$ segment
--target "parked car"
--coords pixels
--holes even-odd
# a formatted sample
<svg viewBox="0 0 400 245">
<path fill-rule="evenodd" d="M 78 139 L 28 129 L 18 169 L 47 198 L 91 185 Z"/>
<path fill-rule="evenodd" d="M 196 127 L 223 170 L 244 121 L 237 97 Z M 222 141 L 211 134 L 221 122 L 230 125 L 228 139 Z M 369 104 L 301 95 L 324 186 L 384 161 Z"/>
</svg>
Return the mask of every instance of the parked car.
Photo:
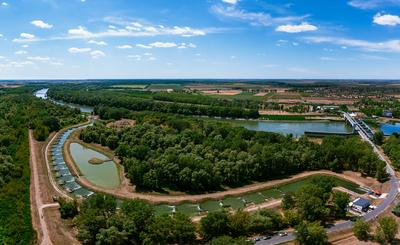
<svg viewBox="0 0 400 245">
<path fill-rule="evenodd" d="M 281 231 L 277 234 L 281 237 L 283 237 L 288 235 L 288 233 L 284 231 Z"/>
</svg>

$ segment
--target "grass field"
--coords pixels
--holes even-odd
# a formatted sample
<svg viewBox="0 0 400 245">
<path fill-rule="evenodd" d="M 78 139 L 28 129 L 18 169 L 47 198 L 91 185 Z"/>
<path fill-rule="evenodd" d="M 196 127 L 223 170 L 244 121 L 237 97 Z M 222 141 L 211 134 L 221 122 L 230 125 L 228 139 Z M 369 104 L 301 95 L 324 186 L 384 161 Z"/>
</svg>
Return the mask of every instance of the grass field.
<svg viewBox="0 0 400 245">
<path fill-rule="evenodd" d="M 173 89 L 174 91 L 178 91 L 183 89 L 182 85 L 178 84 L 152 84 L 146 88 L 151 91 L 154 90 L 162 90 Z"/>
<path fill-rule="evenodd" d="M 254 93 L 246 92 L 242 92 L 242 93 L 235 95 L 228 95 L 218 94 L 206 95 L 208 96 L 216 98 L 225 99 L 230 99 L 247 100 L 262 101 L 268 99 L 271 95 L 272 97 L 272 93 L 267 94 L 264 96 L 255 96 L 255 94 Z"/>
<path fill-rule="evenodd" d="M 139 84 L 129 84 L 125 85 L 114 85 L 110 86 L 113 88 L 126 89 L 144 89 L 149 85 Z"/>
</svg>

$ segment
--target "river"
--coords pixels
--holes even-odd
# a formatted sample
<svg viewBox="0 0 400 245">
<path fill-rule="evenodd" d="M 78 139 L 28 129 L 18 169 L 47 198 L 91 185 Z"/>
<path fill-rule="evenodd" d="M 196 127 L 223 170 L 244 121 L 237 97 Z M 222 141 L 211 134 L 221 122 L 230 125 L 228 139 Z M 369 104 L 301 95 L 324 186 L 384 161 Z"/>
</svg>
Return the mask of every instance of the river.
<svg viewBox="0 0 400 245">
<path fill-rule="evenodd" d="M 290 122 L 274 121 L 270 121 L 240 120 L 234 120 L 233 122 L 238 125 L 242 126 L 250 130 L 271 132 L 280 133 L 286 135 L 291 134 L 295 137 L 300 137 L 306 132 L 317 132 L 336 133 L 343 134 L 352 132 L 352 128 L 343 122 L 330 122 L 328 121 L 324 122 L 302 121 Z"/>
<path fill-rule="evenodd" d="M 44 89 L 39 90 L 34 93 L 35 96 L 42 99 L 49 99 L 56 104 L 61 105 L 67 106 L 71 108 L 75 108 L 80 110 L 83 113 L 92 113 L 94 109 L 93 107 L 82 105 L 71 103 L 67 103 L 63 101 L 55 100 L 48 98 L 47 94 L 49 89 L 48 88 L 44 88 Z"/>
</svg>

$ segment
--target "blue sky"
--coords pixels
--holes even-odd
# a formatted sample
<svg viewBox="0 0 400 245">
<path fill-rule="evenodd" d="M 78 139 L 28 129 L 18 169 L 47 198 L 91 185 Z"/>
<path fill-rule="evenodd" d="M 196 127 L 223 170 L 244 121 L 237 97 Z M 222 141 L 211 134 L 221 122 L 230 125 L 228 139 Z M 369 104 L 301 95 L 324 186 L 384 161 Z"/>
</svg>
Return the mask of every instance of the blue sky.
<svg viewBox="0 0 400 245">
<path fill-rule="evenodd" d="M 310 0 L 98 0 L 0 0 L 0 79 L 61 79 L 114 78 L 320 78 L 332 78 L 395 79 L 400 77 L 400 0 L 334 0 L 330 1 Z"/>
</svg>

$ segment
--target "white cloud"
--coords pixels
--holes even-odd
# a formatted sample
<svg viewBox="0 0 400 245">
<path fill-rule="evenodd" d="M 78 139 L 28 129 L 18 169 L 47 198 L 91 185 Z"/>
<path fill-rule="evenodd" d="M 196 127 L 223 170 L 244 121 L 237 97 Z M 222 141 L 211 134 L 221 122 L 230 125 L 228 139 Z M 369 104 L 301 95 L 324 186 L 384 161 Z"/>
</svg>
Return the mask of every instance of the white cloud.
<svg viewBox="0 0 400 245">
<path fill-rule="evenodd" d="M 97 50 L 92 51 L 90 54 L 92 57 L 92 58 L 97 59 L 103 57 L 107 56 L 106 55 L 103 51 Z"/>
<path fill-rule="evenodd" d="M 144 44 L 137 44 L 136 46 L 140 48 L 148 49 L 157 48 L 174 48 L 183 49 L 190 48 L 194 48 L 198 47 L 194 44 L 192 43 L 182 43 L 178 44 L 173 42 L 155 42 L 146 45 Z"/>
<path fill-rule="evenodd" d="M 175 43 L 171 42 L 155 42 L 148 45 L 155 48 L 171 48 L 179 46 Z"/>
<path fill-rule="evenodd" d="M 0 34 L 0 38 L 4 37 L 3 36 L 3 34 Z"/>
<path fill-rule="evenodd" d="M 222 0 L 222 2 L 234 5 L 238 3 L 240 1 L 238 0 Z"/>
<path fill-rule="evenodd" d="M 400 16 L 398 16 L 394 15 L 377 13 L 374 17 L 373 20 L 374 23 L 380 25 L 382 25 L 395 26 L 400 24 Z"/>
<path fill-rule="evenodd" d="M 107 46 L 107 43 L 103 41 L 90 40 L 89 39 L 88 44 L 93 44 L 101 46 Z"/>
<path fill-rule="evenodd" d="M 305 40 L 311 43 L 325 43 L 337 45 L 342 46 L 358 48 L 362 50 L 373 52 L 395 52 L 400 53 L 400 40 L 390 40 L 382 42 L 374 42 L 363 40 L 343 38 L 331 37 L 306 37 Z"/>
<path fill-rule="evenodd" d="M 21 38 L 28 39 L 34 39 L 35 37 L 35 35 L 27 33 L 21 33 L 20 36 Z"/>
<path fill-rule="evenodd" d="M 265 26 L 271 26 L 271 25 L 284 23 L 296 21 L 301 21 L 308 17 L 307 15 L 303 16 L 294 16 L 276 17 L 272 17 L 270 14 L 262 12 L 249 12 L 245 10 L 237 8 L 235 5 L 231 6 L 214 5 L 211 9 L 213 13 L 217 14 L 219 16 L 226 18 L 234 19 L 242 21 L 248 22 L 252 25 Z"/>
<path fill-rule="evenodd" d="M 72 47 L 68 49 L 68 52 L 71 53 L 75 54 L 78 53 L 86 53 L 91 51 L 91 49 L 89 48 L 80 48 Z"/>
<path fill-rule="evenodd" d="M 25 45 L 20 46 L 23 48 L 29 48 L 29 45 L 25 44 Z"/>
<path fill-rule="evenodd" d="M 361 9 L 371 9 L 380 8 L 384 6 L 398 6 L 400 5 L 400 1 L 398 0 L 350 0 L 348 3 L 350 6 Z"/>
<path fill-rule="evenodd" d="M 27 54 L 27 51 L 21 50 L 17 51 L 14 53 L 17 55 L 22 55 Z"/>
<path fill-rule="evenodd" d="M 53 25 L 43 22 L 45 21 L 39 20 L 34 20 L 30 23 L 33 25 L 39 28 L 44 29 L 50 29 L 54 26 Z"/>
<path fill-rule="evenodd" d="M 197 46 L 195 44 L 191 43 L 182 43 L 177 47 L 180 49 L 192 48 L 196 48 Z"/>
<path fill-rule="evenodd" d="M 119 49 L 130 49 L 134 48 L 130 45 L 121 45 L 116 47 Z"/>
<path fill-rule="evenodd" d="M 6 7 L 10 5 L 6 2 L 2 2 L 1 5 L 1 6 Z"/>
<path fill-rule="evenodd" d="M 35 56 L 33 57 L 27 57 L 28 60 L 36 61 L 40 61 L 44 62 L 45 61 L 49 61 L 50 59 L 50 57 Z"/>
<path fill-rule="evenodd" d="M 178 26 L 170 27 L 166 27 L 161 25 L 153 26 L 149 25 L 145 26 L 136 22 L 133 23 L 130 23 L 122 28 L 110 28 L 105 31 L 101 32 L 92 32 L 88 31 L 85 27 L 79 26 L 74 29 L 70 29 L 68 32 L 69 36 L 65 37 L 61 37 L 58 39 L 86 39 L 90 38 L 113 37 L 142 37 L 151 36 L 170 35 L 174 35 L 186 37 L 197 36 L 203 36 L 212 30 L 202 29 L 196 29 L 189 27 L 182 27 Z"/>
<path fill-rule="evenodd" d="M 137 61 L 141 61 L 142 57 L 139 55 L 128 55 L 128 58 L 135 59 Z"/>
<path fill-rule="evenodd" d="M 296 33 L 314 31 L 319 30 L 317 29 L 319 28 L 306 22 L 304 22 L 298 25 L 282 25 L 278 26 L 275 30 L 278 32 Z"/>
<path fill-rule="evenodd" d="M 153 48 L 152 47 L 148 45 L 140 44 L 135 45 L 140 48 L 149 49 Z"/>
</svg>

